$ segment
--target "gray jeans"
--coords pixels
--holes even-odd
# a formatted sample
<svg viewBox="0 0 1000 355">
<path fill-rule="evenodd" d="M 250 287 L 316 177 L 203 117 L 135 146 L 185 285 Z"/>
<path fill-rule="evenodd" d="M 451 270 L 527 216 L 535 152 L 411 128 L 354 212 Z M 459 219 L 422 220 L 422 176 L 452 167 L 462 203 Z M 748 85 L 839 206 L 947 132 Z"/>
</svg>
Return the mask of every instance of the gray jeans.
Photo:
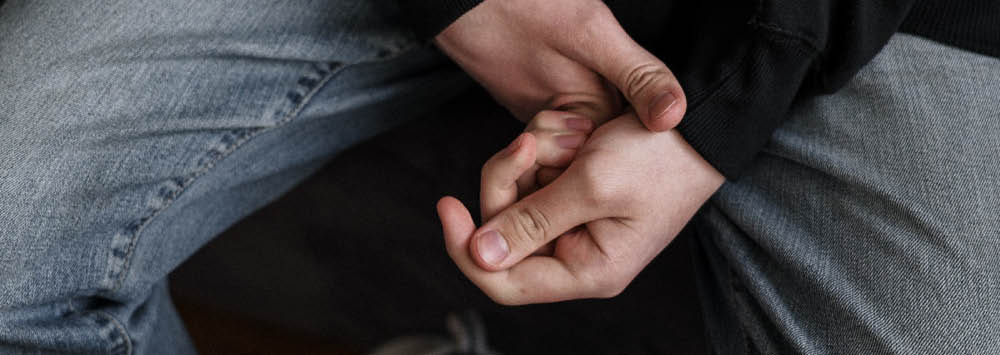
<svg viewBox="0 0 1000 355">
<path fill-rule="evenodd" d="M 1000 346 L 1000 139 L 1000 60 L 968 52 L 909 35 L 896 35 L 877 57 L 838 93 L 800 102 L 743 179 L 725 184 L 697 218 L 698 234 L 695 250 L 711 342 L 719 354 L 849 353 L 854 354 L 894 353 L 903 354 L 997 353 Z"/>
</svg>

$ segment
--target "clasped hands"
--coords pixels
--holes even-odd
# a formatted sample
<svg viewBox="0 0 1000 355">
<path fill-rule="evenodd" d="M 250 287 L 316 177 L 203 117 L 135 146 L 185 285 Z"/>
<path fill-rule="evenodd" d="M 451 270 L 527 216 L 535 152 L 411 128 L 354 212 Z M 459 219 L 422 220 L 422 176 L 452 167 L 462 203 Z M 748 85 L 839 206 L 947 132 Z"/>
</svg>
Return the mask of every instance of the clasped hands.
<svg viewBox="0 0 1000 355">
<path fill-rule="evenodd" d="M 487 0 L 457 20 L 436 38 L 436 44 L 517 117 L 529 122 L 525 133 L 483 165 L 480 209 L 485 223 L 477 229 L 468 210 L 457 200 L 447 196 L 437 203 L 448 253 L 463 273 L 492 299 L 501 304 L 527 304 L 617 295 L 676 235 L 725 179 L 673 129 L 687 110 L 684 93 L 669 68 L 633 41 L 616 21 L 608 8 L 600 0 Z"/>
</svg>

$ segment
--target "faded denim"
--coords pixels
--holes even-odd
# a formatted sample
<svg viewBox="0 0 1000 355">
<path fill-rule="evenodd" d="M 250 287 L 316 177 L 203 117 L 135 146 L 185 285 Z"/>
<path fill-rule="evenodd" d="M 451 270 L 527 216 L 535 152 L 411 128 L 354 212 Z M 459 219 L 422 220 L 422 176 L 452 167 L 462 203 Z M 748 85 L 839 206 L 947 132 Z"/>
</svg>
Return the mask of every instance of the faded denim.
<svg viewBox="0 0 1000 355">
<path fill-rule="evenodd" d="M 289 189 L 342 149 L 426 112 L 471 85 L 469 79 L 402 28 L 394 0 L 286 1 L 161 0 L 10 1 L 0 6 L 0 353 L 181 354 L 194 352 L 167 294 L 166 274 L 223 229 Z M 1000 168 L 1000 61 L 901 34 L 841 92 L 800 103 L 743 179 L 726 184 L 699 215 L 696 251 L 710 338 L 716 353 L 997 353 L 1000 336 Z"/>
<path fill-rule="evenodd" d="M 914 36 L 898 35 L 842 91 L 799 103 L 742 180 L 726 183 L 698 217 L 699 236 L 695 249 L 711 342 L 717 354 L 1000 354 L 1000 60 L 954 48 Z"/>
<path fill-rule="evenodd" d="M 204 0 L 108 1 L 8 1 L 0 7 L 0 353 L 181 354 L 194 352 L 169 299 L 165 276 L 207 241 L 240 218 L 282 194 L 340 150 L 426 112 L 470 86 L 471 81 L 402 26 L 394 1 L 238 1 Z"/>
</svg>

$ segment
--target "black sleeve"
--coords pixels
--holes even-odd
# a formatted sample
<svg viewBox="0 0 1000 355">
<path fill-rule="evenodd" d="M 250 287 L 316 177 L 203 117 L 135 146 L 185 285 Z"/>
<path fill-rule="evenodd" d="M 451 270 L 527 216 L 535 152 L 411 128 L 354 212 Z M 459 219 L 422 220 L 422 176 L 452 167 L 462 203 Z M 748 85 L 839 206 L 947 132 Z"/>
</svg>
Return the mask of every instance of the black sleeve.
<svg viewBox="0 0 1000 355">
<path fill-rule="evenodd" d="M 807 97 L 836 91 L 875 56 L 900 26 L 911 6 L 910 1 L 832 0 L 763 0 L 742 27 L 746 34 L 731 66 L 725 67 L 703 93 L 698 93 L 679 129 L 692 146 L 729 179 L 735 179 L 767 142 L 772 133 L 785 119 L 795 101 Z"/>
<path fill-rule="evenodd" d="M 636 26 L 638 33 L 650 26 L 659 26 L 658 35 L 646 35 L 640 42 L 664 60 L 674 71 L 688 95 L 689 109 L 678 129 L 695 149 L 729 179 L 735 179 L 763 147 L 773 132 L 783 121 L 796 100 L 837 90 L 878 53 L 900 26 L 912 5 L 912 0 L 885 1 L 859 0 L 776 0 L 742 1 L 709 0 L 696 2 L 676 1 L 669 7 L 669 19 L 647 20 L 645 24 L 627 24 L 629 18 L 641 22 L 645 20 L 631 12 L 635 5 L 629 1 L 608 1 L 620 6 L 625 27 Z"/>
<path fill-rule="evenodd" d="M 688 97 L 689 109 L 678 129 L 690 144 L 708 161 L 729 179 L 735 179 L 765 145 L 773 132 L 784 120 L 795 101 L 837 90 L 878 53 L 903 22 L 915 0 L 698 0 L 604 0 L 625 28 L 641 44 L 665 61 L 679 79 Z M 399 0 L 419 36 L 432 38 L 465 12 L 478 4 L 482 0 Z"/>
<path fill-rule="evenodd" d="M 479 4 L 483 0 L 398 0 L 405 17 L 416 33 L 421 39 L 430 40 L 463 14 Z"/>
</svg>

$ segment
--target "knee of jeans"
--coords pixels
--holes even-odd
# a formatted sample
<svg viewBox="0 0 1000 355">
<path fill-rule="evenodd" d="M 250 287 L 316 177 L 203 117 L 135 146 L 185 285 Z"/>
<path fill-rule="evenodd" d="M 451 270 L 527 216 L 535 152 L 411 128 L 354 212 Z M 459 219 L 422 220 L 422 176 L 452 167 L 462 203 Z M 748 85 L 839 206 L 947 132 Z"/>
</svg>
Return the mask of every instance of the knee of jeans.
<svg viewBox="0 0 1000 355">
<path fill-rule="evenodd" d="M 0 308 L 15 307 L 52 302 L 56 300 L 91 295 L 106 287 L 109 264 L 113 257 L 112 246 L 116 223 L 122 223 L 120 216 L 123 212 L 110 187 L 114 185 L 105 180 L 102 170 L 114 167 L 103 166 L 77 153 L 85 151 L 71 140 L 46 144 L 22 143 L 0 140 Z"/>
</svg>

